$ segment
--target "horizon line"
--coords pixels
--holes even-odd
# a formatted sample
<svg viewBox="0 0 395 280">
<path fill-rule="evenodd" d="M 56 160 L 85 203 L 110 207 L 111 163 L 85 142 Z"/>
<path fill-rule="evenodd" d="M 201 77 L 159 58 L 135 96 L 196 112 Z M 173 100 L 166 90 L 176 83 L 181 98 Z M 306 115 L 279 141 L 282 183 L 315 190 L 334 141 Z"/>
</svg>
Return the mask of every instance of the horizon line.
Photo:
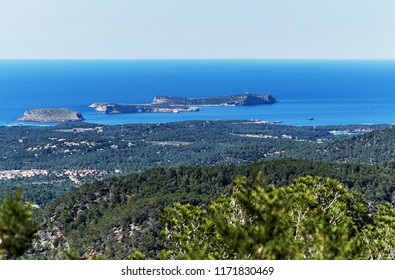
<svg viewBox="0 0 395 280">
<path fill-rule="evenodd" d="M 395 58 L 1 58 L 0 56 L 0 61 L 160 61 L 222 61 L 395 61 Z"/>
</svg>

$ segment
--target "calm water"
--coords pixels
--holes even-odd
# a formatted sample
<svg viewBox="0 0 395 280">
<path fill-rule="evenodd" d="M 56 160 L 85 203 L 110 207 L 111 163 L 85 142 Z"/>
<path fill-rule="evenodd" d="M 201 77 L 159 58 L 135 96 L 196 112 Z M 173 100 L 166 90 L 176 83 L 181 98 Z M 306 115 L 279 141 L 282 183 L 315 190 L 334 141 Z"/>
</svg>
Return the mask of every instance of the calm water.
<svg viewBox="0 0 395 280">
<path fill-rule="evenodd" d="M 65 107 L 82 112 L 87 121 L 104 124 L 147 123 L 169 122 L 185 120 L 258 119 L 269 121 L 280 120 L 285 124 L 298 125 L 318 125 L 374 123 L 395 123 L 395 61 L 267 61 L 263 60 L 207 61 L 154 61 L 0 61 L 0 125 L 20 125 L 17 119 L 23 115 L 24 111 L 32 108 Z M 275 104 L 249 107 L 201 107 L 201 112 L 172 114 L 158 113 L 108 115 L 96 112 L 88 107 L 93 102 L 150 103 L 155 95 L 172 95 L 192 97 L 203 97 L 236 94 L 245 92 L 271 94 L 280 102 Z M 311 116 L 314 120 L 308 120 Z"/>
</svg>

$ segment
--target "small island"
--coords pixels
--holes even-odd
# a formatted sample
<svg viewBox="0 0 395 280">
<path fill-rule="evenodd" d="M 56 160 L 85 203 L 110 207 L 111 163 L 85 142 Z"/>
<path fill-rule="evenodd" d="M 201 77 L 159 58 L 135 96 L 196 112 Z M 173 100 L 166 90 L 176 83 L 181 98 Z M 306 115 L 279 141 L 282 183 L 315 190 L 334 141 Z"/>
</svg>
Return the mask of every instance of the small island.
<svg viewBox="0 0 395 280">
<path fill-rule="evenodd" d="M 133 113 L 150 113 L 154 112 L 165 113 L 194 112 L 199 111 L 198 106 L 244 106 L 268 104 L 272 104 L 277 102 L 275 98 L 271 95 L 265 94 L 258 95 L 258 94 L 245 93 L 236 95 L 211 97 L 205 98 L 190 98 L 174 96 L 156 96 L 151 104 L 130 104 L 108 103 L 95 103 L 89 106 L 99 112 L 102 112 L 108 114 Z"/>
<path fill-rule="evenodd" d="M 22 117 L 18 119 L 19 121 L 30 122 L 55 122 L 53 123 L 62 122 L 68 122 L 83 121 L 84 119 L 81 113 L 65 108 L 39 108 L 26 111 Z"/>
</svg>

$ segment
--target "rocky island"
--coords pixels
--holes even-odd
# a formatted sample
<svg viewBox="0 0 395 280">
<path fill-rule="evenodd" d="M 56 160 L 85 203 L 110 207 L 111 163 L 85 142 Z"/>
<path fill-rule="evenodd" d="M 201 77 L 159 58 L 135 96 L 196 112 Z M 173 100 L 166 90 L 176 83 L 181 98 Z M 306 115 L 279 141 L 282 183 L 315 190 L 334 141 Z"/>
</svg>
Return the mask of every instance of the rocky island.
<svg viewBox="0 0 395 280">
<path fill-rule="evenodd" d="M 19 121 L 32 122 L 62 122 L 79 121 L 83 121 L 84 119 L 81 113 L 65 108 L 39 108 L 26 111 L 22 117 L 18 119 Z"/>
<path fill-rule="evenodd" d="M 254 105 L 271 104 L 276 103 L 276 99 L 272 95 L 264 94 L 259 95 L 257 94 L 246 93 L 236 95 L 211 97 L 205 98 L 190 98 L 174 96 L 156 96 L 151 104 L 130 104 L 108 103 L 95 103 L 89 106 L 97 111 L 109 114 L 130 113 L 148 113 L 153 112 L 168 113 L 191 112 L 199 111 L 199 108 L 194 106 L 245 106 Z"/>
<path fill-rule="evenodd" d="M 154 98 L 153 104 L 169 104 L 173 105 L 194 106 L 243 106 L 254 105 L 271 104 L 276 103 L 276 99 L 272 95 L 266 94 L 259 94 L 245 93 L 241 94 L 226 96 L 222 96 L 203 98 L 190 98 L 174 96 L 158 96 Z"/>
<path fill-rule="evenodd" d="M 190 112 L 195 112 L 200 110 L 196 107 L 176 106 L 168 105 L 146 104 L 129 104 L 107 103 L 95 103 L 89 106 L 89 107 L 94 109 L 99 112 L 103 112 L 107 114 L 133 113 L 169 113 Z"/>
</svg>

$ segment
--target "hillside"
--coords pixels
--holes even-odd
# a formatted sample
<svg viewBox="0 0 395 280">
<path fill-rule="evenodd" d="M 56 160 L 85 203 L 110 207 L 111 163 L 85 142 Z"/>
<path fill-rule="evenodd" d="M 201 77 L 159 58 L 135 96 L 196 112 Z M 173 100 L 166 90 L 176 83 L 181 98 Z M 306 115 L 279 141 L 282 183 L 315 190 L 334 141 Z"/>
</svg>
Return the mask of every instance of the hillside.
<svg viewBox="0 0 395 280">
<path fill-rule="evenodd" d="M 328 143 L 319 149 L 320 157 L 328 161 L 337 162 L 348 162 L 357 163 L 374 164 L 395 157 L 395 128 L 390 129 L 379 130 L 369 133 L 352 137 L 341 141 L 335 141 L 332 143 Z"/>
<path fill-rule="evenodd" d="M 351 190 L 359 191 L 364 194 L 372 210 L 377 203 L 391 201 L 395 190 L 393 183 L 395 176 L 392 170 L 386 167 L 350 164 L 339 164 L 288 159 L 270 161 L 260 164 L 253 164 L 237 166 L 191 167 L 182 167 L 166 169 L 160 168 L 116 178 L 115 177 L 87 184 L 50 202 L 39 212 L 38 221 L 44 224 L 35 243 L 35 248 L 26 258 L 64 258 L 63 252 L 71 248 L 80 255 L 101 254 L 110 259 L 123 259 L 137 249 L 151 257 L 156 258 L 159 251 L 164 248 L 163 240 L 158 236 L 162 228 L 158 218 L 165 207 L 177 202 L 205 206 L 222 194 L 229 194 L 231 190 L 230 184 L 237 175 L 245 175 L 251 179 L 259 170 L 268 183 L 274 183 L 278 186 L 288 184 L 292 179 L 306 175 L 331 177 L 338 180 Z"/>
</svg>

